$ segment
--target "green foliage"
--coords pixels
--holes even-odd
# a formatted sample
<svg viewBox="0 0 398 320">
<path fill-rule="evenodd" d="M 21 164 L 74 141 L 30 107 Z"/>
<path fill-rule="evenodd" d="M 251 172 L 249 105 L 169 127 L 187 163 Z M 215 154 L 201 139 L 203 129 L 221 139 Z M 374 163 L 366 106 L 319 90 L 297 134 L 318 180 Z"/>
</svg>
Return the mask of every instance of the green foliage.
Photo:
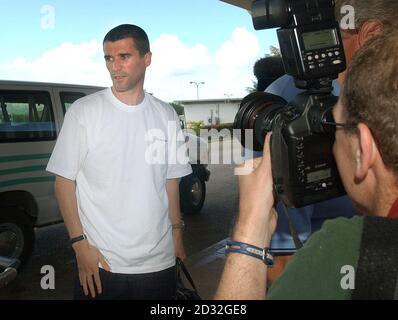
<svg viewBox="0 0 398 320">
<path fill-rule="evenodd" d="M 212 125 L 208 125 L 203 127 L 206 129 L 215 129 L 219 131 L 223 130 L 224 129 L 228 129 L 232 134 L 233 127 L 233 123 L 224 123 L 226 124 Z"/>
<path fill-rule="evenodd" d="M 184 115 L 184 106 L 183 106 L 180 104 L 176 102 L 173 102 L 169 104 L 174 108 L 178 115 Z"/>
<path fill-rule="evenodd" d="M 197 135 L 201 134 L 200 133 L 200 129 L 204 128 L 204 122 L 202 121 L 189 121 L 187 125 L 188 129 L 190 129 L 194 130 Z"/>
<path fill-rule="evenodd" d="M 257 88 L 258 84 L 257 84 L 258 82 L 253 80 L 252 83 L 252 85 L 248 87 L 246 87 L 246 91 L 249 93 L 257 92 L 258 91 Z"/>
<path fill-rule="evenodd" d="M 270 46 L 270 53 L 265 55 L 267 56 L 265 57 L 282 57 L 280 49 L 276 47 L 272 46 Z"/>
</svg>

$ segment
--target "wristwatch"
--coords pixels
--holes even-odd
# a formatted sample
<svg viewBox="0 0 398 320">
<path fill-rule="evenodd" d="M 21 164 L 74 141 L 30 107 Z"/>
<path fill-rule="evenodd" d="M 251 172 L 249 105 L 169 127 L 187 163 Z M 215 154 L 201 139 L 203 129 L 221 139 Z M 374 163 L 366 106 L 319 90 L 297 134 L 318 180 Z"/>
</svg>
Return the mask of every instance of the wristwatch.
<svg viewBox="0 0 398 320">
<path fill-rule="evenodd" d="M 70 239 L 70 244 L 72 245 L 77 242 L 87 239 L 87 236 L 84 234 L 81 235 Z"/>
<path fill-rule="evenodd" d="M 173 230 L 176 229 L 182 229 L 183 232 L 185 228 L 185 224 L 184 219 L 183 221 L 181 218 L 180 223 L 176 224 L 172 224 L 172 228 Z"/>
</svg>

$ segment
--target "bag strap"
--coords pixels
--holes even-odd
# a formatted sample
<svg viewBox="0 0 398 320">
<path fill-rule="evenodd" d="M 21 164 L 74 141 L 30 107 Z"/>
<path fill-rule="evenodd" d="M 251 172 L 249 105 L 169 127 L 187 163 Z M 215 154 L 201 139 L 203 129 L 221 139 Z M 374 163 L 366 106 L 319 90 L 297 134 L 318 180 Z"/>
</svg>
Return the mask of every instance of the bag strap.
<svg viewBox="0 0 398 320">
<path fill-rule="evenodd" d="M 176 259 L 177 267 L 177 276 L 180 280 L 181 276 L 181 270 L 182 270 L 185 276 L 194 290 L 197 291 L 196 287 L 191 276 L 188 271 L 181 259 L 177 257 Z"/>
<path fill-rule="evenodd" d="M 364 222 L 361 241 L 360 254 L 355 279 L 355 289 L 352 295 L 352 299 L 357 300 L 368 299 L 366 300 L 394 299 L 398 299 L 398 219 L 394 219 L 366 216 Z"/>
<path fill-rule="evenodd" d="M 398 300 L 398 276 L 397 274 L 396 288 L 395 289 L 394 298 L 392 299 L 397 300 Z"/>
</svg>

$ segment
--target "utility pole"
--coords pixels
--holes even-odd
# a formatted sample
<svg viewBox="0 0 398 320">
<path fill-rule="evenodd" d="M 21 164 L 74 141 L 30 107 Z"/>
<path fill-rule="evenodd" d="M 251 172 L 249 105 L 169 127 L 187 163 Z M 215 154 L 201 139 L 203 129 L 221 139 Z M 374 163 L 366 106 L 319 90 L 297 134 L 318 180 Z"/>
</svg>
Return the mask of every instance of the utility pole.
<svg viewBox="0 0 398 320">
<path fill-rule="evenodd" d="M 205 82 L 199 82 L 191 81 L 190 84 L 195 84 L 197 89 L 197 100 L 199 100 L 199 87 L 201 84 L 205 84 Z"/>
</svg>

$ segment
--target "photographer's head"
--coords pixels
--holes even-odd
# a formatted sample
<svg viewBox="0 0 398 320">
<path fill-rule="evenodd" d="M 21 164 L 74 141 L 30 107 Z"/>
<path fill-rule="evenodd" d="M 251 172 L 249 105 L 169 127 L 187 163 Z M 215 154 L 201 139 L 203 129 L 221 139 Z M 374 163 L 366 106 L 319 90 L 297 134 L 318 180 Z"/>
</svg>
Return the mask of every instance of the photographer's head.
<svg viewBox="0 0 398 320">
<path fill-rule="evenodd" d="M 390 29 L 398 28 L 398 22 L 397 18 L 398 12 L 398 0 L 336 0 L 335 10 L 336 12 L 336 19 L 339 21 L 344 21 L 348 11 L 341 13 L 341 9 L 345 6 L 350 6 L 354 9 L 355 19 L 355 24 L 354 29 L 348 29 L 342 26 L 342 34 L 347 64 L 349 65 L 355 54 L 368 40 L 381 33 Z M 339 80 L 341 85 L 344 81 L 346 72 L 340 73 Z"/>
<path fill-rule="evenodd" d="M 277 79 L 285 74 L 285 71 L 282 58 L 279 56 L 268 56 L 270 57 L 265 57 L 258 60 L 255 62 L 253 69 L 254 74 L 257 79 L 257 91 L 265 91 L 268 86 Z"/>
<path fill-rule="evenodd" d="M 355 128 L 340 126 L 336 132 L 336 141 L 334 147 L 334 154 L 346 191 L 361 212 L 383 216 L 387 214 L 389 209 L 396 198 L 398 187 L 398 49 L 398 31 L 390 31 L 368 42 L 353 60 L 348 70 L 346 82 L 340 99 L 333 112 L 336 123 L 355 125 Z"/>
</svg>

